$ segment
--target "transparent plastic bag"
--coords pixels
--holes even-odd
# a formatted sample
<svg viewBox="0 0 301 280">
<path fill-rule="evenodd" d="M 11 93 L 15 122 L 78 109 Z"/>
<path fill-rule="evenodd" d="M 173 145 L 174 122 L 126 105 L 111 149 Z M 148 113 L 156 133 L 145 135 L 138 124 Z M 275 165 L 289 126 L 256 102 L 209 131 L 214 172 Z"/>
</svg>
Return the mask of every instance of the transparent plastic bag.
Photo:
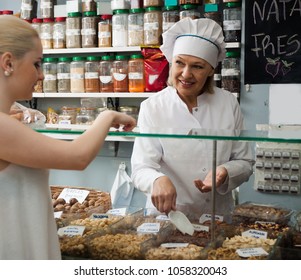
<svg viewBox="0 0 301 280">
<path fill-rule="evenodd" d="M 45 126 L 46 118 L 44 114 L 37 110 L 25 107 L 19 103 L 15 102 L 11 108 L 10 111 L 10 116 L 16 119 L 25 124 L 35 127 Z"/>
</svg>

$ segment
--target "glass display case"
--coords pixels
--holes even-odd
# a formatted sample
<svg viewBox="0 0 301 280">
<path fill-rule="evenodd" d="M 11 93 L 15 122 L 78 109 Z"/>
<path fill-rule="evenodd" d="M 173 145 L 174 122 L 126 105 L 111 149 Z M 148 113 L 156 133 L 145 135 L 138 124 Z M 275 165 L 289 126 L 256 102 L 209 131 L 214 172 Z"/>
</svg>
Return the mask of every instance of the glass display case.
<svg viewBox="0 0 301 280">
<path fill-rule="evenodd" d="M 201 142 L 205 148 L 205 153 L 199 156 L 207 156 L 207 161 L 211 162 L 213 190 L 210 194 L 211 198 L 210 203 L 211 210 L 209 214 L 210 234 L 210 238 L 213 243 L 216 240 L 218 233 L 215 226 L 217 219 L 215 218 L 221 214 L 216 212 L 216 197 L 215 172 L 218 160 L 217 157 L 217 152 L 219 148 L 219 142 L 224 141 L 236 142 L 237 141 L 249 142 L 253 149 L 255 162 L 258 155 L 256 152 L 256 146 L 267 145 L 265 146 L 282 145 L 288 149 L 291 144 L 294 149 L 294 158 L 301 150 L 296 149 L 301 142 L 301 128 L 280 129 L 273 127 L 268 127 L 264 130 L 230 130 L 187 129 L 163 128 L 150 128 L 146 131 L 141 132 L 138 127 L 130 132 L 125 132 L 121 130 L 111 129 L 109 132 L 106 140 L 123 141 L 129 141 L 133 142 L 137 137 L 157 138 L 161 141 L 170 141 L 175 149 L 179 149 L 185 145 L 187 145 L 193 149 L 194 145 Z M 54 129 L 49 128 L 41 129 L 35 129 L 39 132 L 52 137 L 69 140 L 75 139 L 78 135 L 82 134 L 86 129 L 75 127 L 75 129 Z M 267 155 L 268 157 L 279 161 L 279 152 L 276 148 L 273 155 L 273 151 L 269 150 Z M 300 189 L 300 175 L 298 172 L 293 179 L 293 187 Z M 194 159 L 182 158 L 177 160 L 183 160 L 183 168 L 185 168 L 185 161 L 194 161 Z M 293 194 L 298 196 L 299 192 Z M 272 207 L 268 209 L 277 210 Z M 256 170 L 256 163 L 253 168 Z M 283 156 L 287 156 L 285 152 Z M 267 182 L 271 183 L 271 179 Z M 270 157 L 270 152 L 273 156 Z"/>
</svg>

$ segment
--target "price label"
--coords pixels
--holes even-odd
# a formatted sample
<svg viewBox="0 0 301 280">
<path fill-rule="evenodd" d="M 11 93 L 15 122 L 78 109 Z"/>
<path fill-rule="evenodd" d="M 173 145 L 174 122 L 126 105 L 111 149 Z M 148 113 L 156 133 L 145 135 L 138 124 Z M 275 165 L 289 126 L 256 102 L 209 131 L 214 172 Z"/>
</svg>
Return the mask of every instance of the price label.
<svg viewBox="0 0 301 280">
<path fill-rule="evenodd" d="M 194 228 L 195 231 L 204 231 L 209 232 L 209 226 L 207 226 L 196 224 L 192 224 Z"/>
<path fill-rule="evenodd" d="M 163 243 L 159 246 L 166 248 L 181 248 L 186 247 L 190 244 L 188 243 Z"/>
<path fill-rule="evenodd" d="M 252 256 L 265 256 L 269 254 L 263 249 L 264 248 L 258 247 L 256 248 L 245 248 L 237 249 L 236 252 L 239 256 L 244 258 L 248 258 Z"/>
<path fill-rule="evenodd" d="M 84 232 L 85 228 L 85 226 L 66 226 L 68 227 L 59 228 L 58 231 L 58 235 L 61 236 L 65 235 L 70 236 L 74 236 L 78 235 L 82 236 Z"/>
<path fill-rule="evenodd" d="M 88 196 L 89 192 L 88 190 L 75 189 L 69 188 L 64 188 L 62 192 L 60 194 L 58 198 L 63 198 L 67 203 L 72 198 L 76 198 L 78 202 L 82 203 L 86 198 Z"/>
<path fill-rule="evenodd" d="M 199 219 L 199 223 L 203 224 L 204 223 L 207 221 L 211 221 L 211 214 L 202 214 L 200 218 Z M 215 215 L 215 221 L 218 221 L 223 222 L 224 219 L 223 216 L 219 215 Z"/>
<path fill-rule="evenodd" d="M 140 233 L 155 233 L 159 232 L 160 228 L 160 223 L 145 223 L 141 224 L 137 229 L 137 232 Z"/>
<path fill-rule="evenodd" d="M 243 236 L 258 238 L 267 239 L 267 232 L 263 231 L 256 230 L 252 229 L 251 229 L 249 230 L 248 230 L 242 233 L 242 237 Z"/>
<path fill-rule="evenodd" d="M 120 216 L 125 216 L 126 214 L 126 208 L 114 208 L 116 209 L 111 209 L 107 211 L 108 214 Z"/>
<path fill-rule="evenodd" d="M 107 214 L 98 213 L 94 213 L 89 217 L 92 219 L 104 219 L 109 218 L 109 215 Z"/>
</svg>

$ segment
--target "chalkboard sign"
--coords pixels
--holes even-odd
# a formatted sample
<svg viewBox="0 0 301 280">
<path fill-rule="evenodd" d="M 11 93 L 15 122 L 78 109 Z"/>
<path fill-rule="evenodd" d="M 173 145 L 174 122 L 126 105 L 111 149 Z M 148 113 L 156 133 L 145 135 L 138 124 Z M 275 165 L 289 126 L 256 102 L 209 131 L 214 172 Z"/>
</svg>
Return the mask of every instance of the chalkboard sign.
<svg viewBox="0 0 301 280">
<path fill-rule="evenodd" d="M 291 83 L 301 83 L 301 0 L 245 0 L 245 63 L 245 84 L 268 84 Z"/>
</svg>

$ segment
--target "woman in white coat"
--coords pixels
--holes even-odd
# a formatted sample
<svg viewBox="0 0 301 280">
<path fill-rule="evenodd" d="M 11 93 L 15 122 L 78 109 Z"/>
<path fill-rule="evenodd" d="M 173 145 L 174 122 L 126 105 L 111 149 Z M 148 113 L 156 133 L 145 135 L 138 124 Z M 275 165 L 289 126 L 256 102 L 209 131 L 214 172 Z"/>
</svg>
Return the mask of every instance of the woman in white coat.
<svg viewBox="0 0 301 280">
<path fill-rule="evenodd" d="M 202 129 L 234 131 L 244 129 L 243 118 L 238 101 L 233 94 L 229 92 L 214 86 L 213 76 L 215 67 L 225 56 L 225 44 L 222 29 L 215 21 L 205 18 L 194 20 L 187 18 L 178 22 L 163 34 L 163 43 L 161 50 L 171 64 L 168 87 L 167 87 L 141 103 L 138 121 L 138 126 L 141 132 L 147 132 L 158 127 L 161 131 L 165 129 L 185 130 Z M 135 187 L 148 195 L 146 207 L 155 207 L 159 212 L 168 213 L 172 210 L 180 210 L 195 217 L 211 213 L 212 165 L 211 140 L 189 139 L 151 138 L 139 137 L 135 139 L 132 157 L 132 177 Z M 228 217 L 234 205 L 232 191 L 237 187 L 248 180 L 252 172 L 254 162 L 252 152 L 247 142 L 227 141 L 218 141 L 217 150 L 216 185 L 217 190 L 216 201 L 216 214 Z"/>
</svg>

